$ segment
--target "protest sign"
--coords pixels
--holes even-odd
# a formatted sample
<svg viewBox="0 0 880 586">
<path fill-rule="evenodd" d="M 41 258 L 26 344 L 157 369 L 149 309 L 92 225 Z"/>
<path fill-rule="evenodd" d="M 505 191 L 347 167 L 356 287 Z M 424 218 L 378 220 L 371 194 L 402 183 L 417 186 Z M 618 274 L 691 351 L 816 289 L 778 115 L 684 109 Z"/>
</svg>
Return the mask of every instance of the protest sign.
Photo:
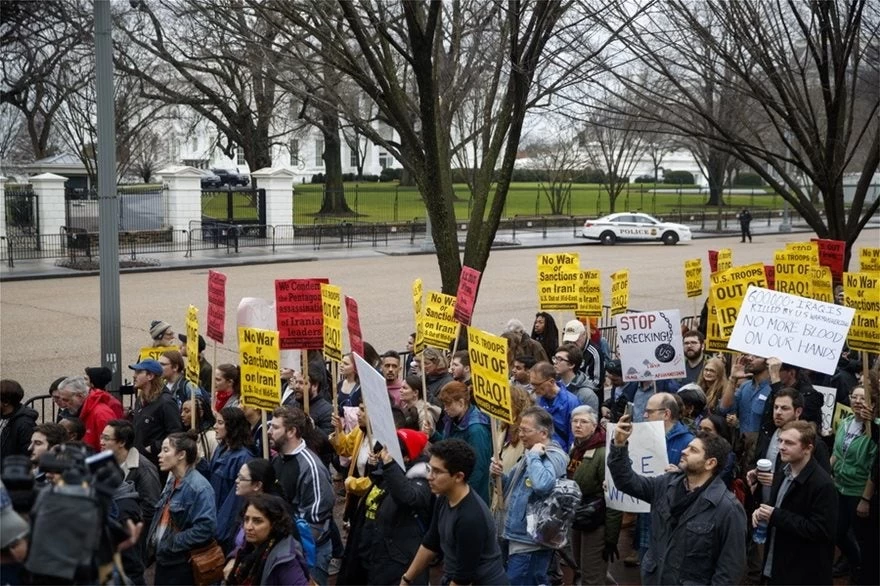
<svg viewBox="0 0 880 586">
<path fill-rule="evenodd" d="M 764 265 L 765 275 L 766 280 L 768 289 L 775 290 L 775 266 L 771 264 L 767 264 L 769 265 Z"/>
<path fill-rule="evenodd" d="M 710 274 L 714 273 L 718 271 L 717 265 L 718 251 L 714 250 L 708 250 L 708 258 L 710 270 Z"/>
<path fill-rule="evenodd" d="M 686 373 L 681 330 L 680 329 L 680 310 L 665 310 L 619 315 L 615 318 L 618 333 L 617 346 L 621 361 L 624 381 L 658 380 L 684 377 Z"/>
<path fill-rule="evenodd" d="M 326 359 L 338 362 L 342 361 L 342 344 L 341 291 L 338 286 L 322 283 L 320 289 L 322 304 L 323 338 L 323 352 Z"/>
<path fill-rule="evenodd" d="M 776 357 L 785 362 L 827 374 L 834 373 L 854 313 L 853 309 L 833 304 L 825 303 L 776 291 L 750 286 L 747 291 L 728 345 L 731 349 L 764 357 Z"/>
<path fill-rule="evenodd" d="M 811 263 L 804 261 L 804 253 L 787 251 L 776 251 L 774 255 L 775 279 L 775 290 L 781 292 L 811 298 L 811 284 L 812 280 Z"/>
<path fill-rule="evenodd" d="M 791 259 L 804 262 L 810 265 L 819 265 L 819 250 L 817 242 L 812 241 L 806 242 L 790 242 L 785 244 L 785 251 L 792 254 Z"/>
<path fill-rule="evenodd" d="M 717 260 L 717 270 L 719 272 L 728 270 L 733 267 L 732 254 L 732 250 L 726 248 L 718 251 Z"/>
<path fill-rule="evenodd" d="M 843 276 L 844 298 L 844 306 L 856 309 L 856 311 L 848 337 L 848 344 L 850 348 L 875 353 L 880 352 L 880 273 L 872 273 L 864 272 L 854 273 L 846 272 Z"/>
<path fill-rule="evenodd" d="M 275 331 L 277 322 L 274 302 L 259 298 L 246 297 L 241 299 L 236 312 L 236 329 L 244 327 Z M 283 368 L 296 369 L 301 368 L 301 353 L 297 350 L 282 350 L 280 352 L 280 363 Z"/>
<path fill-rule="evenodd" d="M 256 328 L 240 327 L 238 331 L 240 366 L 241 401 L 243 406 L 267 410 L 271 410 L 280 405 L 281 397 L 280 364 L 279 335 L 277 331 L 264 330 Z"/>
<path fill-rule="evenodd" d="M 836 434 L 838 426 L 841 420 L 853 413 L 852 408 L 842 403 L 836 403 L 834 414 L 832 422 L 832 432 Z"/>
<path fill-rule="evenodd" d="M 457 293 L 454 316 L 455 320 L 464 325 L 470 325 L 480 281 L 481 273 L 471 267 L 463 266 L 461 271 Z"/>
<path fill-rule="evenodd" d="M 704 293 L 702 289 L 703 285 L 702 263 L 700 258 L 685 260 L 684 264 L 685 282 L 685 287 L 687 298 L 698 297 Z"/>
<path fill-rule="evenodd" d="M 447 349 L 449 345 L 455 338 L 457 327 L 457 323 L 454 318 L 454 310 L 456 302 L 456 298 L 452 296 L 433 291 L 428 291 L 425 300 L 422 315 L 422 325 L 424 344 L 433 347 Z"/>
<path fill-rule="evenodd" d="M 814 385 L 815 390 L 822 394 L 823 402 L 821 410 L 822 420 L 822 427 L 821 431 L 822 435 L 828 435 L 832 430 L 833 419 L 836 403 L 836 396 L 837 392 L 835 388 L 827 387 L 818 385 Z"/>
<path fill-rule="evenodd" d="M 414 280 L 412 284 L 412 296 L 414 315 L 416 337 L 414 343 L 414 352 L 419 353 L 425 348 L 422 318 L 423 292 L 423 283 L 421 278 Z"/>
<path fill-rule="evenodd" d="M 214 340 L 218 343 L 222 344 L 224 340 L 225 325 L 226 283 L 226 275 L 215 271 L 209 270 L 208 283 L 208 300 L 207 323 L 206 333 L 208 337 Z"/>
<path fill-rule="evenodd" d="M 194 306 L 189 304 L 185 323 L 187 340 L 186 345 L 187 357 L 186 355 L 185 375 L 187 380 L 200 387 L 199 335 L 198 309 Z"/>
<path fill-rule="evenodd" d="M 710 276 L 710 295 L 715 305 L 717 318 L 722 330 L 722 337 L 729 338 L 737 317 L 738 312 L 748 287 L 752 285 L 760 287 L 766 287 L 766 281 L 763 264 L 759 263 L 741 266 L 715 273 Z"/>
<path fill-rule="evenodd" d="M 544 311 L 555 310 L 576 310 L 578 306 L 578 286 L 581 275 L 579 256 L 577 253 L 553 253 L 551 254 L 539 254 L 537 258 L 537 286 L 540 310 Z"/>
<path fill-rule="evenodd" d="M 715 308 L 714 303 L 710 296 L 707 302 L 707 322 L 706 341 L 705 343 L 706 349 L 712 352 L 729 352 L 727 345 L 730 336 L 724 333 L 717 318 L 717 312 Z"/>
<path fill-rule="evenodd" d="M 832 282 L 832 270 L 826 266 L 815 266 L 811 268 L 811 283 L 810 287 L 811 297 L 816 300 L 830 303 L 834 302 Z"/>
<path fill-rule="evenodd" d="M 510 424 L 514 423 L 508 374 L 507 351 L 507 340 L 469 326 L 467 332 L 473 396 L 478 408 L 488 415 Z"/>
<path fill-rule="evenodd" d="M 355 365 L 360 378 L 361 391 L 372 433 L 372 441 L 378 442 L 387 449 L 392 458 L 400 465 L 402 470 L 406 470 L 397 436 L 388 391 L 384 377 L 379 373 L 359 355 L 355 354 Z"/>
<path fill-rule="evenodd" d="M 611 308 L 610 312 L 613 317 L 626 312 L 628 307 L 629 295 L 629 270 L 621 270 L 611 274 Z"/>
<path fill-rule="evenodd" d="M 846 243 L 844 241 L 828 239 L 813 239 L 810 241 L 817 242 L 818 248 L 819 264 L 830 269 L 833 281 L 838 283 L 842 281 L 842 274 L 844 270 L 844 263 Z"/>
<path fill-rule="evenodd" d="M 285 349 L 298 349 L 321 350 L 323 346 L 323 319 L 320 283 L 329 283 L 328 278 L 319 279 L 291 279 L 275 281 L 277 325 L 280 337 L 280 348 Z"/>
<path fill-rule="evenodd" d="M 174 347 L 164 346 L 159 346 L 157 347 L 142 347 L 138 353 L 138 362 L 148 359 L 157 360 L 157 362 L 164 352 L 175 349 Z"/>
<path fill-rule="evenodd" d="M 860 272 L 875 272 L 880 271 L 880 247 L 862 247 L 859 252 L 860 268 Z"/>
<path fill-rule="evenodd" d="M 347 318 L 347 326 L 349 337 L 349 345 L 352 352 L 362 356 L 364 352 L 364 346 L 359 317 L 359 310 L 356 300 L 346 295 L 345 299 Z"/>
<path fill-rule="evenodd" d="M 581 272 L 581 279 L 579 285 L 579 291 L 578 308 L 576 311 L 576 317 L 580 318 L 601 317 L 603 312 L 601 288 L 601 280 L 600 271 L 596 270 L 586 270 Z"/>
<path fill-rule="evenodd" d="M 664 474 L 664 470 L 669 463 L 666 448 L 666 440 L 663 422 L 659 421 L 632 423 L 632 432 L 628 441 L 628 450 L 633 472 L 641 476 L 654 477 Z M 624 493 L 616 487 L 615 483 L 606 462 L 605 478 L 606 490 L 605 495 L 607 507 L 619 511 L 635 513 L 649 513 L 651 509 L 649 503 L 642 501 Z M 616 425 L 608 422 L 606 434 L 606 453 L 610 453 Z"/>
</svg>

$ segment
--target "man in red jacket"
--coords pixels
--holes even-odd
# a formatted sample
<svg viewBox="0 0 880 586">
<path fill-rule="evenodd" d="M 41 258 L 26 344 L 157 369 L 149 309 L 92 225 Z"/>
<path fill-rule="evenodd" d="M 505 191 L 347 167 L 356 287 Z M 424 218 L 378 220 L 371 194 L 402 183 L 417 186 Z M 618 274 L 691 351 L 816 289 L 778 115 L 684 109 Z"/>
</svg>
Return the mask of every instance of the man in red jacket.
<svg viewBox="0 0 880 586">
<path fill-rule="evenodd" d="M 122 418 L 124 414 L 122 404 L 106 391 L 99 389 L 90 389 L 85 376 L 74 376 L 63 380 L 58 387 L 59 399 L 63 407 L 83 421 L 86 431 L 82 441 L 97 451 L 100 451 L 100 435 L 110 420 Z"/>
</svg>

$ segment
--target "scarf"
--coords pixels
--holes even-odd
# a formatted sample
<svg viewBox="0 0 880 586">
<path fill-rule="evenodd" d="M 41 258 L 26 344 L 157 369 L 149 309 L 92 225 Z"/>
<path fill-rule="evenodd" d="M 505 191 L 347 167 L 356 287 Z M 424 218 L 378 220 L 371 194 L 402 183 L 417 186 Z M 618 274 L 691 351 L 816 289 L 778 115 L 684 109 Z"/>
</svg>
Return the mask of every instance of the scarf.
<svg viewBox="0 0 880 586">
<path fill-rule="evenodd" d="M 261 544 L 255 545 L 248 543 L 240 550 L 236 556 L 234 565 L 231 571 L 227 584 L 234 585 L 243 585 L 247 586 L 259 584 L 269 553 L 275 545 L 275 538 L 270 538 Z"/>
<path fill-rule="evenodd" d="M 673 530 L 677 526 L 681 518 L 684 514 L 695 502 L 710 483 L 712 479 L 702 485 L 691 491 L 686 491 L 686 479 L 679 483 L 674 492 L 671 507 L 671 522 Z"/>
</svg>

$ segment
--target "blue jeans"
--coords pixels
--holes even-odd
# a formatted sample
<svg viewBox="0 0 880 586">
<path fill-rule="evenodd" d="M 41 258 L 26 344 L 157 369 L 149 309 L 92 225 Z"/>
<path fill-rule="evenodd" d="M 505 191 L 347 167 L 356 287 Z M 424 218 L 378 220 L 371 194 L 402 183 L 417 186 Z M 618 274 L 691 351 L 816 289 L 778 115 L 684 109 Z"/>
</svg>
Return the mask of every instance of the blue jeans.
<svg viewBox="0 0 880 586">
<path fill-rule="evenodd" d="M 333 548 L 331 539 L 327 539 L 324 543 L 316 547 L 316 562 L 314 567 L 309 567 L 309 571 L 313 580 L 320 586 L 327 586 L 329 576 L 328 573 L 329 565 L 332 555 Z"/>
<path fill-rule="evenodd" d="M 510 555 L 508 559 L 507 570 L 507 574 L 510 584 L 535 586 L 544 584 L 548 584 L 547 573 L 553 551 L 549 549 L 543 549 L 526 553 L 518 553 Z"/>
</svg>

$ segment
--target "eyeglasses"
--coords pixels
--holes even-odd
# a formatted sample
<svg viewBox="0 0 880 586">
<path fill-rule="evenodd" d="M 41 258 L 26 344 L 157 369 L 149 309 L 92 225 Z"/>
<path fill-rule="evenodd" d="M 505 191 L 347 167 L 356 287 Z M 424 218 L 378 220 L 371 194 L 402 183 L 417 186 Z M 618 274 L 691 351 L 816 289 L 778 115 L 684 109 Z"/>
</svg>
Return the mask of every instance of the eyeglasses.
<svg viewBox="0 0 880 586">
<path fill-rule="evenodd" d="M 100 437 L 100 440 L 106 442 L 115 441 L 115 437 L 113 437 L 106 435 L 102 434 Z"/>
<path fill-rule="evenodd" d="M 427 475 L 430 477 L 434 477 L 439 476 L 445 474 L 449 474 L 449 471 L 441 469 L 431 467 L 430 465 L 427 465 Z"/>
<path fill-rule="evenodd" d="M 588 425 L 593 423 L 593 422 L 587 419 L 583 419 L 579 418 L 577 419 L 573 419 L 571 423 L 572 423 L 573 427 L 575 425 Z"/>
<path fill-rule="evenodd" d="M 170 366 L 171 365 L 170 362 L 165 362 L 159 361 L 159 364 L 164 367 L 166 366 Z"/>
<path fill-rule="evenodd" d="M 535 431 L 536 430 L 527 428 L 521 427 L 518 430 L 520 434 L 524 434 L 529 435 L 535 432 Z"/>
<path fill-rule="evenodd" d="M 553 356 L 552 358 L 552 362 L 554 363 L 561 362 L 572 363 L 570 362 L 572 361 L 565 357 L 561 356 Z"/>
<path fill-rule="evenodd" d="M 646 413 L 651 413 L 661 411 L 666 411 L 666 409 L 665 408 L 649 409 L 646 408 L 644 411 Z"/>
<path fill-rule="evenodd" d="M 243 477 L 240 474 L 236 476 L 236 481 L 241 482 L 252 482 L 252 479 Z"/>
<path fill-rule="evenodd" d="M 530 381 L 530 384 L 534 387 L 538 387 L 553 379 L 547 378 L 549 379 L 545 379 L 542 381 L 536 382 Z"/>
</svg>

